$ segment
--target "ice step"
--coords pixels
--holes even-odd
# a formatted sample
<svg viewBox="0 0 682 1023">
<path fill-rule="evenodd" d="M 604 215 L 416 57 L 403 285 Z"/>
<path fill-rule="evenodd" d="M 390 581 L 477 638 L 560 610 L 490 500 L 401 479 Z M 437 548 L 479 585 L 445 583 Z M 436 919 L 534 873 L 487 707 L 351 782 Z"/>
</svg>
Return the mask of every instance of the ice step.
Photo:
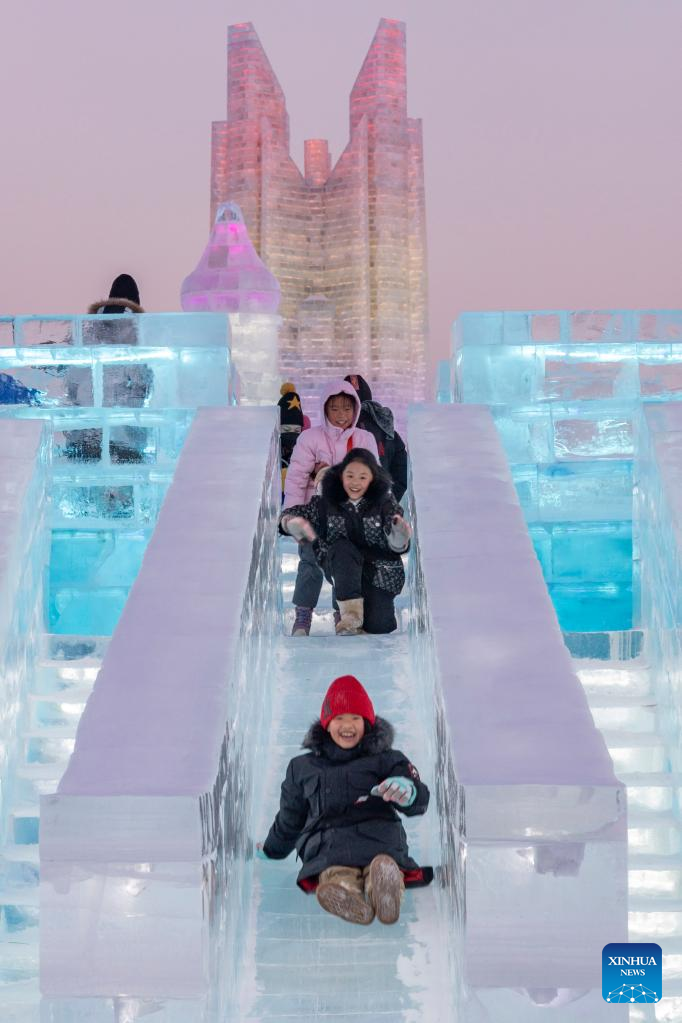
<svg viewBox="0 0 682 1023">
<path fill-rule="evenodd" d="M 77 721 L 65 726 L 28 729 L 22 736 L 24 746 L 25 758 L 28 763 L 38 762 L 43 763 L 60 763 L 64 764 L 73 751 L 77 726 Z"/>
<path fill-rule="evenodd" d="M 654 773 L 666 772 L 670 766 L 663 741 L 657 734 L 634 732 L 602 730 L 603 736 L 613 761 L 616 775 L 635 772 Z"/>
<path fill-rule="evenodd" d="M 39 849 L 37 845 L 22 845 L 14 843 L 7 843 L 2 850 L 2 858 L 10 863 L 26 864 L 31 866 L 35 866 L 39 865 Z"/>
<path fill-rule="evenodd" d="M 648 898 L 654 902 L 659 899 L 682 898 L 682 858 L 677 855 L 655 855 L 643 853 L 632 853 L 628 860 L 628 891 L 631 898 Z"/>
<path fill-rule="evenodd" d="M 676 985 L 672 982 L 682 982 L 682 937 L 665 939 L 661 945 L 663 956 L 663 979 L 666 982 L 663 989 L 665 995 L 674 990 Z"/>
<path fill-rule="evenodd" d="M 682 938 L 682 898 L 661 898 L 653 900 L 649 897 L 636 895 L 629 898 L 629 938 L 630 942 L 653 941 L 663 945 L 668 938 Z"/>
<path fill-rule="evenodd" d="M 33 729 L 39 729 L 57 727 L 68 727 L 79 720 L 93 687 L 79 685 L 69 689 L 47 694 L 29 693 L 29 703 L 30 725 Z"/>
<path fill-rule="evenodd" d="M 30 845 L 39 841 L 39 822 L 40 810 L 38 802 L 31 804 L 19 804 L 12 807 L 9 815 L 11 832 L 15 843 L 19 845 Z"/>
<path fill-rule="evenodd" d="M 672 814 L 647 813 L 643 811 L 628 813 L 628 850 L 630 856 L 638 854 L 667 855 L 681 854 L 682 850 L 682 826 L 677 818 Z"/>
<path fill-rule="evenodd" d="M 655 733 L 657 728 L 656 704 L 643 705 L 636 703 L 631 706 L 615 705 L 600 705 L 590 702 L 590 708 L 595 725 L 603 732 Z"/>
<path fill-rule="evenodd" d="M 609 667 L 600 666 L 600 662 L 590 662 L 573 661 L 574 667 L 584 687 L 589 699 L 595 698 L 602 699 L 614 699 L 620 696 L 630 699 L 639 696 L 645 701 L 652 698 L 650 670 L 648 666 L 629 661 L 617 663 L 611 662 Z"/>
<path fill-rule="evenodd" d="M 621 772 L 618 776 L 620 781 L 627 787 L 627 800 L 629 812 L 635 812 L 641 810 L 648 812 L 667 812 L 672 810 L 674 805 L 675 789 L 672 773 L 667 772 Z"/>
<path fill-rule="evenodd" d="M 62 692 L 75 688 L 92 688 L 101 666 L 101 660 L 92 658 L 79 661 L 49 660 L 42 660 L 36 665 L 35 680 L 32 689 L 37 694 L 48 694 Z"/>
<path fill-rule="evenodd" d="M 38 908 L 40 899 L 40 889 L 38 884 L 28 885 L 0 885 L 0 913 L 5 906 L 33 908 Z"/>
</svg>

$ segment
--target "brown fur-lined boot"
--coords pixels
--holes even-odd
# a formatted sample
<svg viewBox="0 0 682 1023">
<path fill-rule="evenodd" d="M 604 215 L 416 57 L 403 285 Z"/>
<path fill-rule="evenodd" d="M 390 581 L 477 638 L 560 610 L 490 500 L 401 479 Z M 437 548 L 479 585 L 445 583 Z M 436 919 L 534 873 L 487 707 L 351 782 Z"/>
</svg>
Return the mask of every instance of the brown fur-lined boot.
<svg viewBox="0 0 682 1023">
<path fill-rule="evenodd" d="M 373 907 L 364 895 L 363 872 L 359 868 L 345 867 L 331 867 L 321 872 L 316 893 L 319 904 L 328 912 L 354 924 L 367 925 L 373 921 L 375 913 Z"/>
<path fill-rule="evenodd" d="M 339 635 L 354 635 L 359 633 L 362 629 L 364 617 L 364 602 L 363 598 L 354 598 L 346 601 L 338 600 L 338 604 L 341 617 L 339 621 L 336 625 L 336 633 Z"/>
<path fill-rule="evenodd" d="M 393 924 L 399 920 L 401 902 L 404 891 L 404 881 L 402 872 L 395 861 L 386 854 L 378 854 L 371 862 L 365 871 L 365 894 L 372 905 L 380 922 L 384 924 Z"/>
</svg>

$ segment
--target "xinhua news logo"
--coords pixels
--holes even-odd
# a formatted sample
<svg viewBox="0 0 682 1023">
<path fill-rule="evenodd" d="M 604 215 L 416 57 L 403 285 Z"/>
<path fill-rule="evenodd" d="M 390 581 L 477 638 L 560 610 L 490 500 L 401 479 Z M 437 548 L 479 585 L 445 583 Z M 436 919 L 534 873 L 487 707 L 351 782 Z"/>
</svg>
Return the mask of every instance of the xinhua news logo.
<svg viewBox="0 0 682 1023">
<path fill-rule="evenodd" d="M 658 1002 L 662 996 L 662 953 L 659 945 L 652 943 L 613 943 L 605 946 L 602 953 L 602 994 L 605 1001 L 612 1003 L 647 1003 Z"/>
</svg>

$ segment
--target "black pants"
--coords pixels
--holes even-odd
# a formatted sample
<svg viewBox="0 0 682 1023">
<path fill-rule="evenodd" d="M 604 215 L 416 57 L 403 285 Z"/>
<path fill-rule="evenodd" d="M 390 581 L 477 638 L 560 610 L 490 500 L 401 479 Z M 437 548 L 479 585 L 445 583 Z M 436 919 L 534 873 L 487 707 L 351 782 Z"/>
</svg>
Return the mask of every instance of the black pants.
<svg viewBox="0 0 682 1023">
<path fill-rule="evenodd" d="M 367 633 L 378 634 L 390 633 L 397 628 L 394 607 L 394 598 L 390 593 L 371 584 L 370 579 L 372 566 L 364 551 L 345 539 L 340 539 L 330 546 L 327 554 L 326 573 L 334 588 L 334 602 L 360 598 L 364 598 L 364 629 Z"/>
</svg>

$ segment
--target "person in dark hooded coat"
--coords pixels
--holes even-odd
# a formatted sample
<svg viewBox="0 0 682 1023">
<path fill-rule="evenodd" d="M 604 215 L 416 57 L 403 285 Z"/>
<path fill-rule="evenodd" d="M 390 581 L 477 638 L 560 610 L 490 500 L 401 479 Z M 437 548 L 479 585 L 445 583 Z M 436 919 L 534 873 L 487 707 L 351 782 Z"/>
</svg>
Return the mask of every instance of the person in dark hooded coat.
<svg viewBox="0 0 682 1023">
<path fill-rule="evenodd" d="M 138 346 L 138 325 L 135 321 L 135 315 L 144 313 L 137 283 L 129 273 L 118 274 L 112 283 L 108 298 L 99 300 L 91 304 L 88 310 L 89 315 L 120 315 L 120 319 L 97 323 L 95 328 L 100 343 L 115 345 Z M 138 363 L 105 365 L 103 375 L 104 403 L 106 407 L 141 408 L 148 402 L 153 386 L 153 371 L 149 365 Z M 144 451 L 148 433 L 144 428 L 131 424 L 119 425 L 109 444 L 109 452 L 112 463 L 136 463 L 145 461 Z M 82 431 L 81 436 L 87 437 L 87 431 Z M 88 457 L 86 452 L 79 457 Z"/>
<path fill-rule="evenodd" d="M 293 451 L 299 436 L 304 428 L 304 417 L 300 397 L 294 384 L 290 382 L 285 382 L 280 389 L 281 396 L 278 402 L 280 418 L 280 448 L 282 491 L 282 496 L 284 500 L 284 490 L 287 472 Z"/>
<path fill-rule="evenodd" d="M 358 425 L 363 429 L 372 433 L 376 440 L 381 464 L 389 474 L 393 482 L 392 490 L 397 501 L 401 501 L 407 489 L 408 473 L 408 458 L 405 444 L 394 425 L 394 417 L 392 411 L 372 398 L 372 392 L 369 385 L 361 375 L 353 374 L 343 378 L 354 387 L 361 402 L 361 409 Z"/>
<path fill-rule="evenodd" d="M 397 921 L 404 888 L 429 884 L 434 874 L 430 867 L 419 867 L 409 854 L 406 835 L 399 814 L 409 817 L 424 814 L 429 804 L 429 791 L 404 753 L 392 748 L 394 733 L 389 722 L 375 715 L 371 699 L 359 681 L 354 676 L 341 676 L 331 684 L 324 699 L 319 721 L 313 723 L 302 744 L 309 752 L 290 760 L 281 792 L 280 808 L 265 842 L 258 847 L 260 859 L 285 859 L 295 848 L 303 864 L 296 882 L 306 892 L 315 891 L 322 908 L 353 923 L 370 924 L 376 915 L 383 924 Z"/>
<path fill-rule="evenodd" d="M 405 578 L 401 555 L 409 548 L 411 529 L 402 517 L 402 511 L 391 491 L 390 479 L 371 453 L 361 448 L 353 448 L 342 462 L 326 470 L 320 484 L 321 493 L 313 496 L 307 504 L 290 506 L 283 511 L 279 529 L 298 540 L 311 542 L 315 557 L 333 587 L 334 606 L 338 607 L 336 633 L 350 635 L 362 631 L 378 634 L 393 632 L 397 627 L 393 598 L 402 591 Z"/>
</svg>

